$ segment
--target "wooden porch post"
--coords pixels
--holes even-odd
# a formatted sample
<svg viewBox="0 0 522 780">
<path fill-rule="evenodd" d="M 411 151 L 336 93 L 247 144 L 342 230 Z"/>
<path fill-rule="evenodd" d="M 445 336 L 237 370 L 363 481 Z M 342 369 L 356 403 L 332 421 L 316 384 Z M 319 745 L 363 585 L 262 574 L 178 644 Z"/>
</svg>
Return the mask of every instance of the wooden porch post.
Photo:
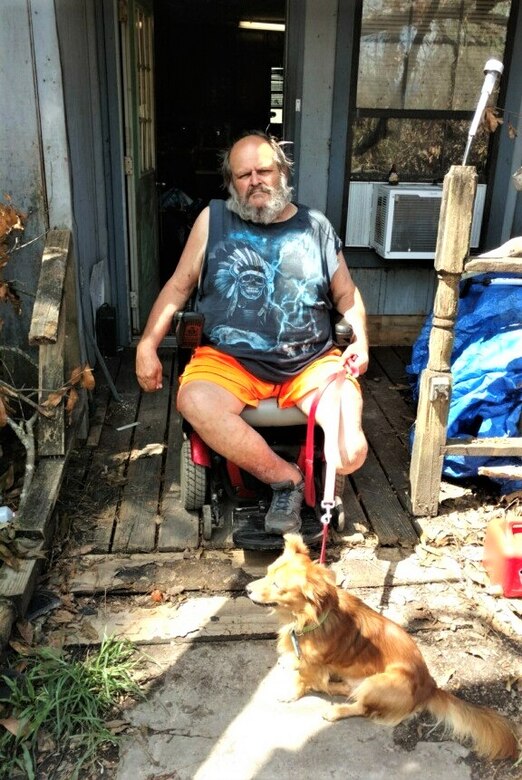
<svg viewBox="0 0 522 780">
<path fill-rule="evenodd" d="M 427 368 L 421 374 L 418 406 L 410 471 L 411 502 L 412 514 L 421 516 L 437 514 L 452 383 L 450 365 L 458 303 L 460 280 L 469 251 L 474 202 L 477 180 L 475 168 L 468 166 L 452 166 L 444 181 L 435 259 L 435 268 L 438 278 L 432 325 L 429 341 L 429 352 Z"/>
</svg>

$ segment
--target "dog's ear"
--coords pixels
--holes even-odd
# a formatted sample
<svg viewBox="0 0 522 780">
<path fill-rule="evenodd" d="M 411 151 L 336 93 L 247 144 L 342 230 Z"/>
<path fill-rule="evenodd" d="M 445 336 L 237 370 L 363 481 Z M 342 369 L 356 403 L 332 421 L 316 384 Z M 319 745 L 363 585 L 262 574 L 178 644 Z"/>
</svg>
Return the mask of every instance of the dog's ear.
<svg viewBox="0 0 522 780">
<path fill-rule="evenodd" d="M 302 537 L 298 534 L 287 534 L 284 536 L 285 544 L 285 552 L 290 553 L 297 554 L 301 554 L 309 556 L 309 549 L 303 541 Z"/>
<path fill-rule="evenodd" d="M 302 589 L 303 594 L 307 601 L 320 611 L 330 606 L 333 591 L 332 590 L 336 585 L 336 577 L 334 572 L 321 565 L 315 564 L 307 569 L 306 582 Z"/>
</svg>

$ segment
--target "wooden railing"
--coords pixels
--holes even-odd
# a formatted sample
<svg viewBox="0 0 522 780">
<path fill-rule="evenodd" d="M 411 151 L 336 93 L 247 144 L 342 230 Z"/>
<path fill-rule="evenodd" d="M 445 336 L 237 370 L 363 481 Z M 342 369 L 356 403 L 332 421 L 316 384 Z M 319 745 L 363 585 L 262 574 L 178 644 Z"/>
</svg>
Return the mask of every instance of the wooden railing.
<svg viewBox="0 0 522 780">
<path fill-rule="evenodd" d="M 452 166 L 444 181 L 443 193 L 435 259 L 435 268 L 438 278 L 429 343 L 428 367 L 421 373 L 418 406 L 410 471 L 411 503 L 412 513 L 418 516 L 437 515 L 444 454 L 503 456 L 522 457 L 522 437 L 494 438 L 447 439 L 447 423 L 452 391 L 451 358 L 458 304 L 460 281 L 463 273 L 522 273 L 522 258 L 511 256 L 515 253 L 521 254 L 522 240 L 515 239 L 499 248 L 469 261 L 470 236 L 477 177 L 474 168 L 469 166 Z"/>
</svg>

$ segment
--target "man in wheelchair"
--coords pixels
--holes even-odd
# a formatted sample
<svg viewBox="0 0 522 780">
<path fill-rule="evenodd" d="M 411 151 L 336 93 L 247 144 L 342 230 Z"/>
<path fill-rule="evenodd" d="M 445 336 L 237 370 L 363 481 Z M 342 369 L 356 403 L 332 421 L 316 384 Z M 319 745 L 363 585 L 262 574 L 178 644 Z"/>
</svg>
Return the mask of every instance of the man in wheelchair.
<svg viewBox="0 0 522 780">
<path fill-rule="evenodd" d="M 281 457 L 241 415 L 247 407 L 257 407 L 262 399 L 275 398 L 279 407 L 297 406 L 308 416 L 313 404 L 316 419 L 324 431 L 325 452 L 334 453 L 337 473 L 348 474 L 362 466 L 368 449 L 362 429 L 362 398 L 355 375 L 363 374 L 369 365 L 364 304 L 348 270 L 342 251 L 342 244 L 328 220 L 320 212 L 292 202 L 288 179 L 292 167 L 278 141 L 262 132 L 254 132 L 243 136 L 223 154 L 222 172 L 229 195 L 228 201 L 214 200 L 198 216 L 177 267 L 156 300 L 137 348 L 136 371 L 140 386 L 149 393 L 162 387 L 162 366 L 156 351 L 169 330 L 175 313 L 182 311 L 195 291 L 194 310 L 204 316 L 203 343 L 196 348 L 181 377 L 176 407 L 210 449 L 272 488 L 272 500 L 265 517 L 265 532 L 280 535 L 300 529 L 304 486 L 303 475 L 297 464 Z M 331 323 L 332 304 L 353 331 L 352 342 L 342 351 L 333 344 Z M 335 386 L 327 381 L 344 367 L 346 380 Z M 339 414 L 331 414 L 335 404 L 339 404 Z"/>
</svg>

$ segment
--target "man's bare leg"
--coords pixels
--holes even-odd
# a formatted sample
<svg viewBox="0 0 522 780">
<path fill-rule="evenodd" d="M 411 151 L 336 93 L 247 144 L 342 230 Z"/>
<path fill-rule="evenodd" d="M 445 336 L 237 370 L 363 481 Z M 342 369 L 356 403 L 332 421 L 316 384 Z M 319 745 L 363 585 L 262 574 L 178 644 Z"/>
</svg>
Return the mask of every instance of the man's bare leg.
<svg viewBox="0 0 522 780">
<path fill-rule="evenodd" d="M 363 465 L 367 452 L 367 443 L 362 428 L 362 399 L 359 389 L 351 380 L 345 380 L 339 389 L 335 383 L 330 384 L 323 393 L 316 410 L 316 419 L 323 429 L 325 437 L 325 454 L 335 457 L 336 469 L 339 474 L 349 474 L 355 471 Z M 315 391 L 303 398 L 297 405 L 308 415 L 315 396 Z M 333 412 L 339 406 L 339 418 Z"/>
<path fill-rule="evenodd" d="M 239 415 L 246 405 L 226 389 L 211 382 L 195 380 L 184 385 L 179 391 L 177 401 L 178 410 L 210 448 L 266 484 L 271 484 L 289 480 L 296 484 L 302 479 L 298 469 L 275 453 L 260 434 L 244 421 Z"/>
</svg>

